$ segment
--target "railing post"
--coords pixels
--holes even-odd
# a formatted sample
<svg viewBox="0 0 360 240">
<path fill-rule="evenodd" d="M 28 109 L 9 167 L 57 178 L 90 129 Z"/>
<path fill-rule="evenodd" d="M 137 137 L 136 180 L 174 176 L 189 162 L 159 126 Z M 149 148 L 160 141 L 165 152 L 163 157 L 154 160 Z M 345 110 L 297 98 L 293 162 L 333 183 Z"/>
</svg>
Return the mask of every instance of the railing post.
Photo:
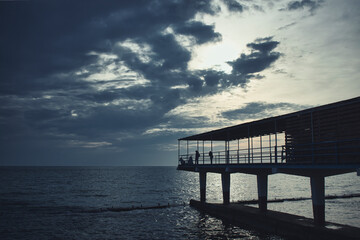
<svg viewBox="0 0 360 240">
<path fill-rule="evenodd" d="M 277 122 L 275 119 L 275 163 L 277 164 L 278 163 L 277 158 Z"/>
<path fill-rule="evenodd" d="M 178 140 L 178 162 L 179 164 L 180 154 L 180 140 Z"/>
<path fill-rule="evenodd" d="M 248 164 L 250 164 L 250 129 L 248 125 Z"/>
<path fill-rule="evenodd" d="M 269 148 L 270 154 L 269 152 L 270 156 L 270 163 L 272 163 L 272 159 L 271 146 L 271 134 L 269 134 Z"/>
<path fill-rule="evenodd" d="M 237 156 L 237 164 L 239 164 L 239 151 L 240 149 L 239 140 L 238 138 L 238 143 Z"/>
<path fill-rule="evenodd" d="M 203 141 L 203 164 L 205 164 L 205 157 L 204 144 L 204 139 Z"/>
<path fill-rule="evenodd" d="M 260 158 L 262 164 L 262 136 L 260 136 Z"/>
<path fill-rule="evenodd" d="M 229 150 L 229 142 L 227 139 L 225 142 L 225 160 L 226 164 L 229 164 L 229 160 L 230 156 L 229 153 L 230 155 Z"/>
<path fill-rule="evenodd" d="M 187 140 L 187 158 L 189 158 L 189 140 Z"/>
<path fill-rule="evenodd" d="M 253 145 L 253 137 L 251 137 L 251 155 L 252 163 L 254 163 L 254 158 Z"/>
</svg>

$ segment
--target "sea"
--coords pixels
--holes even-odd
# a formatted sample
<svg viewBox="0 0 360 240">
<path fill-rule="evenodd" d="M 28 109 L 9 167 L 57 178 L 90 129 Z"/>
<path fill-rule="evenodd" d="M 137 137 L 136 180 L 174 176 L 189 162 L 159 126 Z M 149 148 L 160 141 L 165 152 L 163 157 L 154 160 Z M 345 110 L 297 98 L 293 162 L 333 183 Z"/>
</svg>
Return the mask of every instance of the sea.
<svg viewBox="0 0 360 240">
<path fill-rule="evenodd" d="M 179 171 L 174 167 L 0 167 L 0 239 L 167 239 L 286 239 L 286 238 L 237 226 L 200 212 L 189 206 L 190 199 L 199 199 L 199 177 L 197 173 Z M 268 199 L 306 198 L 311 196 L 309 178 L 280 174 L 269 175 Z M 338 198 L 326 200 L 326 221 L 328 221 L 360 227 L 360 197 Z M 354 172 L 325 178 L 326 195 L 342 196 L 360 193 L 360 178 Z M 232 202 L 257 199 L 256 176 L 234 173 L 231 177 L 230 197 Z M 312 218 L 312 200 L 300 200 L 268 203 L 269 209 Z M 207 173 L 207 202 L 222 203 L 221 178 L 219 174 Z"/>
</svg>

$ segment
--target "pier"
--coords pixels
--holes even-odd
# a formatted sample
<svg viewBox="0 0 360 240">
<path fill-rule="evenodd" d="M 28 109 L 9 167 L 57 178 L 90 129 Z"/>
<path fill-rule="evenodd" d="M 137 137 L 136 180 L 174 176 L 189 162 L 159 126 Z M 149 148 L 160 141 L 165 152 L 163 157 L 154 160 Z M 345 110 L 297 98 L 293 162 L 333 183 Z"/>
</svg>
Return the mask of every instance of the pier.
<svg viewBox="0 0 360 240">
<path fill-rule="evenodd" d="M 198 173 L 200 181 L 200 201 L 196 205 L 203 209 L 213 209 L 206 201 L 206 179 L 207 173 L 216 173 L 221 174 L 223 201 L 222 206 L 230 205 L 230 174 L 237 173 L 252 174 L 257 176 L 258 210 L 259 214 L 267 214 L 268 190 L 268 175 L 280 173 L 308 177 L 311 188 L 311 193 L 313 212 L 313 226 L 318 227 L 326 226 L 325 215 L 325 177 L 353 172 L 360 174 L 360 97 L 351 99 L 329 104 L 279 116 L 267 118 L 207 132 L 178 139 L 178 170 Z"/>
</svg>

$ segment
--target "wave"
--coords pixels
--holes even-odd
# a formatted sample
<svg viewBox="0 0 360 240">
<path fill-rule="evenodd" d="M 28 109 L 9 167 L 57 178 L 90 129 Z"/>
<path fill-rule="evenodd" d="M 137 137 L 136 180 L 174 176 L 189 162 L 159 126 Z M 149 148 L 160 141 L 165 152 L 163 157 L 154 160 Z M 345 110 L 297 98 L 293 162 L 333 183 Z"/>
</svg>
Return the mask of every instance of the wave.
<svg viewBox="0 0 360 240">
<path fill-rule="evenodd" d="M 160 204 L 153 206 L 145 206 L 139 205 L 141 206 L 122 207 L 116 207 L 102 208 L 86 210 L 85 210 L 81 212 L 92 213 L 113 212 L 121 212 L 139 210 L 143 210 L 158 209 L 162 209 L 176 207 L 189 205 L 184 203 L 180 204 L 169 204 L 169 203 L 166 205 L 160 205 Z"/>
</svg>

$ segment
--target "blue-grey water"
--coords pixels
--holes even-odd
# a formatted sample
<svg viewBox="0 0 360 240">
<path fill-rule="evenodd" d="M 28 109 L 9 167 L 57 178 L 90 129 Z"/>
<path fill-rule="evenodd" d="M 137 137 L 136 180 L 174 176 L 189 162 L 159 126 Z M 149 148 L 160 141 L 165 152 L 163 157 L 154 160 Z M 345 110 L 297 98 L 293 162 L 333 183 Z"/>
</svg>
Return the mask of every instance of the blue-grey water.
<svg viewBox="0 0 360 240">
<path fill-rule="evenodd" d="M 197 211 L 188 206 L 189 199 L 199 199 L 199 191 L 198 174 L 180 171 L 173 167 L 0 167 L 0 239 L 285 239 L 280 237 L 246 229 L 232 225 Z M 310 186 L 308 178 L 277 174 L 269 177 L 269 199 L 310 197 Z M 360 198 L 326 200 L 326 220 L 339 223 L 360 227 Z M 257 195 L 255 176 L 242 174 L 231 174 L 231 201 L 256 199 Z M 353 173 L 326 178 L 326 195 L 338 195 L 360 193 L 359 178 Z M 269 209 L 292 213 L 312 218 L 311 200 L 293 202 L 273 203 L 268 205 Z M 216 174 L 207 174 L 207 202 L 221 202 L 221 177 Z M 171 204 L 173 208 L 138 210 L 122 212 L 107 211 L 107 208 L 154 206 Z"/>
</svg>

